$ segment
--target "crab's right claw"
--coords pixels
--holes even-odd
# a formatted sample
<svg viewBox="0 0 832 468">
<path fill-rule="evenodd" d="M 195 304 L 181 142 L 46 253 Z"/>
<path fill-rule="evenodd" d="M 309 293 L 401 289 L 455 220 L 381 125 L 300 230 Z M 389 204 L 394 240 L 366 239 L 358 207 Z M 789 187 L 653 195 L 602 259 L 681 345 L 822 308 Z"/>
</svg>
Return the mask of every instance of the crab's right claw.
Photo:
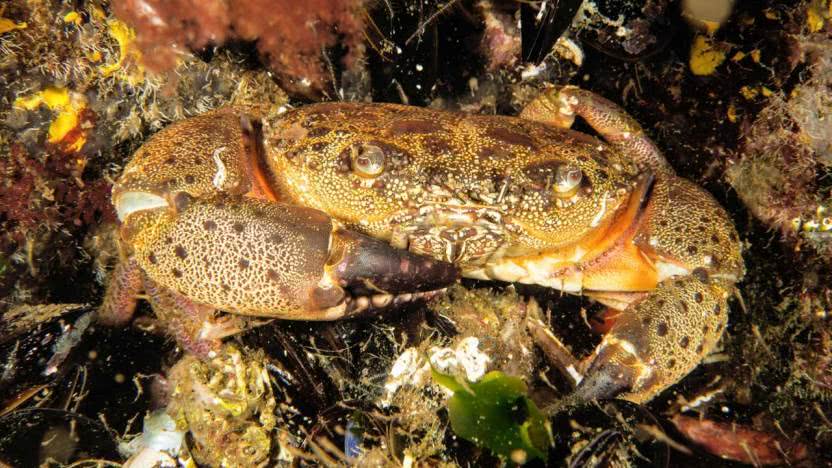
<svg viewBox="0 0 832 468">
<path fill-rule="evenodd" d="M 237 314 L 299 320 L 332 320 L 374 309 L 380 309 L 442 289 L 458 279 L 460 271 L 451 264 L 391 247 L 386 243 L 343 228 L 323 212 L 313 209 L 267 202 L 245 197 L 217 197 L 198 200 L 180 191 L 165 207 L 130 212 L 121 228 L 122 237 L 134 250 L 133 255 L 149 279 L 164 287 L 175 291 L 194 302 Z"/>
</svg>

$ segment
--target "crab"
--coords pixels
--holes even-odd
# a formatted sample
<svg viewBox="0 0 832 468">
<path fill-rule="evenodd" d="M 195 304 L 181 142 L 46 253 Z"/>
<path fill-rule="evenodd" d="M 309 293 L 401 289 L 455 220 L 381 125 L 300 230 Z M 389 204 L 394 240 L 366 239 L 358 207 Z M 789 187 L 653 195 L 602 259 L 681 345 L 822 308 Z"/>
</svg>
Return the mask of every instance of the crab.
<svg viewBox="0 0 832 468">
<path fill-rule="evenodd" d="M 727 213 L 709 193 L 677 175 L 639 125 L 614 103 L 583 89 L 569 86 L 547 88 L 516 117 L 463 114 L 390 104 L 320 103 L 269 116 L 250 108 L 226 108 L 179 122 L 160 132 L 138 151 L 113 189 L 113 197 L 129 252 L 113 289 L 135 292 L 143 281 L 164 302 L 188 308 L 207 307 L 256 316 L 305 319 L 334 319 L 350 314 L 336 300 L 346 301 L 328 272 L 358 276 L 386 298 L 395 282 L 399 294 L 416 284 L 421 292 L 440 288 L 454 279 L 456 266 L 464 277 L 541 285 L 592 298 L 614 311 L 614 322 L 592 354 L 579 360 L 539 321 L 530 321 L 531 334 L 576 382 L 575 394 L 583 400 L 616 397 L 645 402 L 689 373 L 715 347 L 727 325 L 728 303 L 743 275 L 742 244 Z M 257 294 L 246 293 L 248 285 L 266 285 L 272 270 L 243 268 L 241 252 L 281 258 L 277 275 L 313 285 L 318 312 L 275 313 L 273 308 L 298 299 L 293 281 Z M 331 251 L 354 252 L 340 237 L 369 245 L 375 238 L 379 266 Z M 133 302 L 123 294 L 108 294 L 109 317 L 127 317 Z M 385 277 L 385 272 L 401 272 L 401 263 L 418 264 L 416 278 Z M 577 115 L 587 122 L 601 138 L 569 129 Z M 352 274 L 346 264 L 360 263 L 364 271 Z M 325 256 L 344 259 L 334 270 Z M 287 235 L 290 225 L 304 235 Z M 204 265 L 223 265 L 217 272 Z"/>
</svg>

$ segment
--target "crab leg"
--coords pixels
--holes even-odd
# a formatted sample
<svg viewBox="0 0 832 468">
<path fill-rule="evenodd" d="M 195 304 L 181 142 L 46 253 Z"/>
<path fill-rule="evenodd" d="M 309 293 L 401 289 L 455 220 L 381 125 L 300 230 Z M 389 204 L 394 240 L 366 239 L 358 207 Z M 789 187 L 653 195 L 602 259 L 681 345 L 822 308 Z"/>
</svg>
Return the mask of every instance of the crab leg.
<svg viewBox="0 0 832 468">
<path fill-rule="evenodd" d="M 98 310 L 98 321 L 109 326 L 118 326 L 127 323 L 132 317 L 137 304 L 137 296 L 142 289 L 142 276 L 141 268 L 135 259 L 130 258 L 117 263 L 112 274 L 102 303 Z"/>
<path fill-rule="evenodd" d="M 631 156 L 637 164 L 647 167 L 658 173 L 673 173 L 673 170 L 654 143 L 647 136 L 636 120 L 614 103 L 592 92 L 574 86 L 550 87 L 525 107 L 519 117 L 563 128 L 570 128 L 576 116 L 580 116 L 611 145 L 624 154 Z"/>
<path fill-rule="evenodd" d="M 200 357 L 207 358 L 211 351 L 218 351 L 221 345 L 222 338 L 238 333 L 250 326 L 247 322 L 252 318 L 233 314 L 217 314 L 217 310 L 213 307 L 196 303 L 176 292 L 161 287 L 149 279 L 145 279 L 144 286 L 147 298 L 156 316 L 164 323 L 167 330 L 185 350 Z"/>
</svg>

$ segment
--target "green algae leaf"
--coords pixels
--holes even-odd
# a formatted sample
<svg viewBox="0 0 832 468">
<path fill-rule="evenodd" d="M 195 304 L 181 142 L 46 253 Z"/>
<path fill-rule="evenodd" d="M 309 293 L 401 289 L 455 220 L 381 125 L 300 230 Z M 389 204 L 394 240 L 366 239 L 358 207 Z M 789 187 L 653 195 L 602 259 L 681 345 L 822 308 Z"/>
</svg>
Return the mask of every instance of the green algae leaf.
<svg viewBox="0 0 832 468">
<path fill-rule="evenodd" d="M 527 387 L 521 379 L 496 371 L 490 372 L 477 382 L 460 382 L 453 377 L 433 370 L 432 375 L 436 382 L 455 393 L 448 402 L 449 417 L 452 428 L 457 435 L 478 445 L 489 449 L 499 457 L 521 463 L 537 458 L 547 460 L 549 446 L 552 444 L 552 434 L 547 420 L 527 394 Z"/>
</svg>

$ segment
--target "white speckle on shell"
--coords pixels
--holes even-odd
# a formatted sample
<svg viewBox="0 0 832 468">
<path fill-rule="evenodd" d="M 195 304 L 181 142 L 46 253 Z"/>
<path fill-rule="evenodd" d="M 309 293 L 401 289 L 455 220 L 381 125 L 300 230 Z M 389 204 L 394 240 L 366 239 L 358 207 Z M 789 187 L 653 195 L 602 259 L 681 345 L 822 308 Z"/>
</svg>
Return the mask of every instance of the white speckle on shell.
<svg viewBox="0 0 832 468">
<path fill-rule="evenodd" d="M 226 150 L 226 146 L 215 149 L 212 155 L 213 160 L 217 167 L 217 171 L 214 176 L 212 183 L 218 189 L 222 189 L 222 187 L 225 182 L 227 175 L 227 171 L 226 167 L 224 163 L 220 158 L 221 153 Z"/>
</svg>

